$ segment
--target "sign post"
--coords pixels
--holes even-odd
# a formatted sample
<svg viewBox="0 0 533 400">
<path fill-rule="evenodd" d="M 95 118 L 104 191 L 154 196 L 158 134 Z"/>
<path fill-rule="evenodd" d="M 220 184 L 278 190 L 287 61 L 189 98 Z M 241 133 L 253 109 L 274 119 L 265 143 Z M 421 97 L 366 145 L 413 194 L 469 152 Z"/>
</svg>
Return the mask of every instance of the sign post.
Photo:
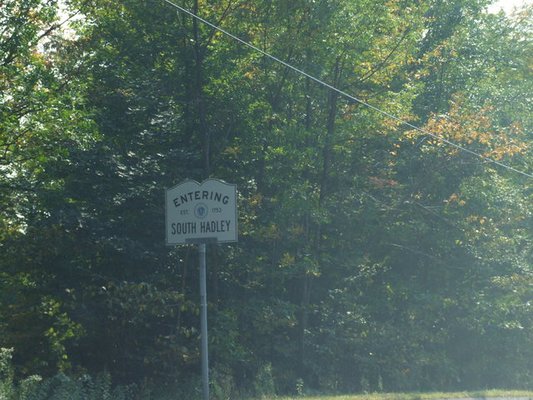
<svg viewBox="0 0 533 400">
<path fill-rule="evenodd" d="M 203 400 L 209 400 L 208 330 L 207 321 L 206 257 L 206 243 L 237 242 L 237 224 L 236 185 L 226 183 L 216 179 L 208 179 L 201 183 L 191 180 L 187 180 L 172 188 L 166 190 L 166 219 L 166 245 L 185 244 L 198 244 L 199 255 L 201 323 L 201 359 Z"/>
<path fill-rule="evenodd" d="M 209 400 L 209 374 L 208 351 L 207 307 L 206 271 L 206 244 L 202 242 L 199 246 L 200 280 L 200 292 L 201 314 L 201 359 L 202 381 L 202 389 L 204 400 Z"/>
</svg>

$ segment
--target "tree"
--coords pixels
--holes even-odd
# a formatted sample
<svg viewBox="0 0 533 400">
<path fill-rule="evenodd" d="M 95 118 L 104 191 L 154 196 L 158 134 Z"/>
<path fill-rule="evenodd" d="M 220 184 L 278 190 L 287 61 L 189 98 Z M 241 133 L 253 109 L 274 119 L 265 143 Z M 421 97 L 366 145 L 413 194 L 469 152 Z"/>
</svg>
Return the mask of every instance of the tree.
<svg viewBox="0 0 533 400">
<path fill-rule="evenodd" d="M 3 192 L 2 205 L 15 196 L 24 200 L 5 208 L 1 259 L 3 284 L 0 328 L 18 349 L 26 347 L 29 339 L 16 335 L 33 321 L 46 352 L 15 361 L 27 369 L 41 361 L 49 362 L 47 373 L 59 368 L 93 372 L 108 369 L 115 382 L 193 385 L 199 367 L 196 253 L 192 247 L 166 248 L 163 244 L 163 191 L 185 178 L 217 177 L 239 185 L 239 244 L 212 247 L 209 252 L 209 303 L 211 363 L 217 390 L 291 393 L 308 389 L 327 391 L 442 389 L 485 385 L 496 380 L 489 366 L 497 356 L 507 366 L 500 385 L 530 382 L 529 331 L 528 295 L 530 254 L 528 181 L 484 163 L 432 137 L 413 132 L 398 121 L 324 87 L 186 15 L 176 15 L 168 5 L 134 1 L 69 2 L 71 12 L 83 15 L 71 40 L 59 39 L 42 55 L 51 84 L 44 93 L 47 117 L 27 131 L 40 141 L 9 149 L 9 156 L 30 155 L 24 163 L 10 163 L 5 183 L 32 191 Z M 526 107 L 513 107 L 513 100 L 528 93 L 526 60 L 529 48 L 525 23 L 482 14 L 483 2 L 392 1 L 382 4 L 366 1 L 227 2 L 188 1 L 182 4 L 249 42 L 388 113 L 422 125 L 433 134 L 522 169 L 527 169 L 530 118 Z M 506 357 L 487 351 L 495 346 L 505 350 Z M 26 91 L 36 97 L 43 84 Z M 10 317 L 9 310 L 20 310 L 20 317 Z M 478 63 L 483 54 L 491 63 Z M 98 141 L 86 140 L 95 131 Z M 495 46 L 496 37 L 507 45 Z M 57 125 L 61 135 L 51 135 Z"/>
<path fill-rule="evenodd" d="M 49 374 L 70 366 L 65 346 L 67 342 L 80 334 L 80 327 L 72 321 L 63 306 L 61 294 L 57 292 L 50 264 L 61 257 L 56 246 L 49 247 L 50 242 L 66 239 L 66 231 L 57 228 L 63 223 L 72 224 L 75 216 L 69 214 L 68 199 L 61 199 L 63 183 L 56 173 L 59 166 L 68 163 L 73 150 L 89 145 L 94 139 L 94 131 L 82 95 L 84 87 L 73 69 L 66 69 L 60 60 L 62 40 L 56 1 L 4 1 L 0 13 L 0 94 L 0 201 L 1 206 L 0 245 L 3 249 L 0 259 L 0 273 L 2 278 L 1 319 L 3 346 L 15 346 L 14 356 L 20 373 L 38 372 Z M 48 213 L 53 202 L 54 213 Z"/>
</svg>

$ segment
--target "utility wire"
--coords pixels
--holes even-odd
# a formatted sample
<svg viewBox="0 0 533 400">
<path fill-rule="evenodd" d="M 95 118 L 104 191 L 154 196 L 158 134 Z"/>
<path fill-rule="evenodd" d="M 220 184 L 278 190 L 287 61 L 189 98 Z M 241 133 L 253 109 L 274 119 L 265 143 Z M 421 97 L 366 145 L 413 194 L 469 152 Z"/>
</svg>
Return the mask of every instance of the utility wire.
<svg viewBox="0 0 533 400">
<path fill-rule="evenodd" d="M 473 155 L 483 160 L 491 163 L 529 178 L 533 178 L 533 174 L 520 170 L 485 156 L 417 126 L 410 123 L 401 118 L 379 108 L 369 103 L 329 84 L 284 61 L 249 43 L 218 26 L 204 19 L 190 11 L 168 0 L 162 0 L 166 3 L 174 7 L 180 11 L 190 16 L 233 39 L 238 42 L 260 53 L 278 63 L 286 67 L 343 96 L 394 120 L 421 133 L 432 137 L 446 144 L 466 153 Z"/>
</svg>

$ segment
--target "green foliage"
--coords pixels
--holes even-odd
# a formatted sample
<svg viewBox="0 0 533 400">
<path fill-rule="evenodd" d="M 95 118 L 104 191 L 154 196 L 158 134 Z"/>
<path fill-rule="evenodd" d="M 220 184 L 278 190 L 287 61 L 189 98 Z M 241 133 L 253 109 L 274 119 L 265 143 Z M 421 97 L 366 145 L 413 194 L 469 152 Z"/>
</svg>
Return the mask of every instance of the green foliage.
<svg viewBox="0 0 533 400">
<path fill-rule="evenodd" d="M 12 349 L 0 348 L 0 395 L 2 399 L 9 399 L 13 394 L 14 375 L 12 365 Z"/>
<path fill-rule="evenodd" d="M 62 400 L 66 399 L 73 400 L 125 400 L 139 397 L 148 400 L 152 397 L 143 395 L 142 391 L 133 386 L 127 387 L 112 387 L 110 373 L 101 373 L 94 379 L 88 375 L 83 375 L 76 380 L 61 373 L 44 380 L 39 376 L 35 375 L 26 378 L 17 382 L 14 378 L 11 355 L 12 351 L 9 349 L 2 348 L 0 354 L 0 398 L 3 400 Z"/>
<path fill-rule="evenodd" d="M 268 364 L 261 366 L 255 378 L 254 383 L 254 390 L 256 397 L 263 398 L 275 395 L 276 392 L 272 368 L 271 364 Z"/>
<path fill-rule="evenodd" d="M 529 388 L 533 385 L 531 289 L 532 210 L 531 181 L 481 161 L 341 97 L 163 4 L 150 1 L 68 1 L 60 14 L 54 1 L 4 1 L 0 14 L 0 240 L 0 334 L 2 346 L 13 347 L 13 366 L 6 364 L 11 352 L 2 352 L 2 387 L 7 397 L 80 399 L 198 397 L 199 343 L 197 254 L 192 246 L 169 249 L 164 246 L 162 192 L 183 179 L 214 176 L 239 185 L 239 244 L 208 247 L 209 338 L 213 395 L 219 399 L 292 393 L 459 389 L 505 386 Z M 529 19 L 483 14 L 484 0 L 375 2 L 366 0 L 252 2 L 184 2 L 206 17 L 264 50 L 376 106 L 479 153 L 526 171 L 531 162 L 531 114 L 526 100 L 531 92 Z M 64 13 L 80 15 L 70 36 L 59 35 L 58 20 Z"/>
</svg>

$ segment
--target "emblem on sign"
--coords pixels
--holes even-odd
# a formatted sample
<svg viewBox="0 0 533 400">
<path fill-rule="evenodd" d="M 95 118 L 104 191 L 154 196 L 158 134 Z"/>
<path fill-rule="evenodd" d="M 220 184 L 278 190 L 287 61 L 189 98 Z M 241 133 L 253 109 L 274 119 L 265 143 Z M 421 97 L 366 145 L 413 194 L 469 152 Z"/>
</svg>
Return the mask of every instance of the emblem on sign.
<svg viewBox="0 0 533 400">
<path fill-rule="evenodd" d="M 208 213 L 208 208 L 205 204 L 201 203 L 200 203 L 195 206 L 195 216 L 200 219 L 202 219 L 206 217 Z"/>
</svg>

